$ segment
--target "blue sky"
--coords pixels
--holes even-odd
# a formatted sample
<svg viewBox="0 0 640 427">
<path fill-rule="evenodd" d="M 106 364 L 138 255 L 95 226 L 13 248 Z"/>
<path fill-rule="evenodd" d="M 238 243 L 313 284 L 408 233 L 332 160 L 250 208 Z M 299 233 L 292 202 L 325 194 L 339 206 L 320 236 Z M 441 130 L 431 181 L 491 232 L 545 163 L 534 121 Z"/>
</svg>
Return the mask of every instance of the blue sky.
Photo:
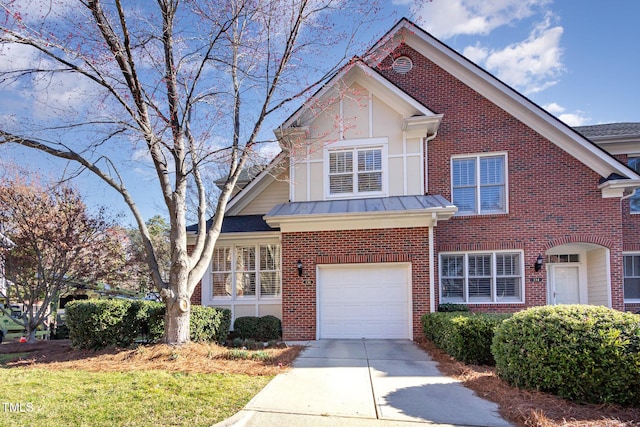
<svg viewBox="0 0 640 427">
<path fill-rule="evenodd" d="M 616 0 L 609 2 L 598 0 L 442 0 L 422 1 L 394 0 L 386 2 L 378 26 L 359 36 L 363 45 L 369 45 L 388 30 L 401 17 L 406 16 L 448 45 L 464 55 L 572 126 L 614 122 L 640 121 L 640 27 L 637 23 L 640 12 L 640 0 Z M 164 212 L 152 169 L 132 150 L 125 162 L 128 166 L 129 186 L 145 218 Z M 85 173 L 75 181 L 85 195 L 90 205 L 107 205 L 129 218 L 127 209 L 118 194 Z M 65 163 L 49 158 L 44 155 L 15 147 L 0 147 L 0 160 L 12 159 L 55 175 L 65 169 Z M 22 108 L 16 98 L 3 95 L 4 89 L 0 88 L 0 120 L 14 108 Z M 286 118 L 287 112 L 283 111 L 281 115 L 273 118 L 270 126 L 274 127 Z M 14 57 L 14 62 L 25 58 Z"/>
</svg>

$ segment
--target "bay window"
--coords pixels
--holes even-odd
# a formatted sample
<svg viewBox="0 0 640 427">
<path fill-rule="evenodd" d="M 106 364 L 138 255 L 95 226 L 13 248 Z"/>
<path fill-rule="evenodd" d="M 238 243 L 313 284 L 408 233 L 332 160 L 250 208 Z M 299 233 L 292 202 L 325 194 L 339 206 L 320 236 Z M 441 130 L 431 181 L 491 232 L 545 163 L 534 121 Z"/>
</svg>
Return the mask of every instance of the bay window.
<svg viewBox="0 0 640 427">
<path fill-rule="evenodd" d="M 225 299 L 232 300 L 281 298 L 281 250 L 279 244 L 265 244 L 221 246 L 215 248 L 212 259 L 211 271 L 212 277 L 212 296 L 214 300 Z"/>
</svg>

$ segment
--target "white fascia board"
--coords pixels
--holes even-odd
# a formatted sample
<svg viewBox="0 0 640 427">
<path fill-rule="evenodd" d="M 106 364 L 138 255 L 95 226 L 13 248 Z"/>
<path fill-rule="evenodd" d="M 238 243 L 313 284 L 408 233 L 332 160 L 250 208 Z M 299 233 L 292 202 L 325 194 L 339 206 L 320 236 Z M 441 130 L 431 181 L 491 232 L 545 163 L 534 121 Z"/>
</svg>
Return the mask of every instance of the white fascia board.
<svg viewBox="0 0 640 427">
<path fill-rule="evenodd" d="M 275 180 L 275 177 L 271 175 L 271 173 L 275 167 L 281 163 L 286 157 L 285 152 L 281 151 L 268 166 L 228 202 L 225 213 L 227 215 L 235 215 L 245 207 L 270 184 Z"/>
<path fill-rule="evenodd" d="M 614 172 L 633 179 L 640 178 L 636 173 L 602 151 L 558 119 L 470 61 L 420 31 L 408 32 L 405 28 L 407 32 L 405 41 L 408 45 L 483 96 L 583 163 L 601 176 L 606 178 Z"/>
<path fill-rule="evenodd" d="M 610 180 L 606 181 L 598 186 L 602 193 L 603 198 L 607 198 L 622 197 L 631 195 L 636 189 L 640 189 L 640 180 L 636 179 L 621 179 L 619 180 Z"/>
<path fill-rule="evenodd" d="M 367 65 L 360 61 L 357 61 L 352 64 L 347 66 L 329 81 L 304 104 L 312 103 L 316 99 L 320 99 L 326 94 L 335 88 L 336 84 L 341 80 L 350 84 L 356 82 L 368 89 L 373 89 L 375 95 L 385 101 L 393 105 L 398 106 L 398 101 L 402 101 L 403 105 L 400 112 L 406 115 L 418 113 L 427 116 L 431 116 L 435 114 L 426 107 L 411 97 Z M 304 105 L 284 122 L 278 129 L 285 129 L 290 127 L 309 109 Z"/>
<path fill-rule="evenodd" d="M 218 242 L 223 243 L 227 243 L 237 241 L 253 241 L 257 242 L 270 241 L 279 241 L 281 237 L 281 233 L 278 231 L 264 231 L 262 232 L 248 232 L 226 233 L 221 233 L 216 241 L 216 246 Z"/>
<path fill-rule="evenodd" d="M 279 227 L 282 232 L 300 232 L 375 229 L 398 228 L 426 227 L 435 226 L 438 221 L 450 219 L 457 211 L 457 207 L 453 206 L 446 207 L 407 211 L 355 213 L 341 214 L 296 215 L 271 217 L 265 216 L 266 222 L 273 227 Z"/>
</svg>

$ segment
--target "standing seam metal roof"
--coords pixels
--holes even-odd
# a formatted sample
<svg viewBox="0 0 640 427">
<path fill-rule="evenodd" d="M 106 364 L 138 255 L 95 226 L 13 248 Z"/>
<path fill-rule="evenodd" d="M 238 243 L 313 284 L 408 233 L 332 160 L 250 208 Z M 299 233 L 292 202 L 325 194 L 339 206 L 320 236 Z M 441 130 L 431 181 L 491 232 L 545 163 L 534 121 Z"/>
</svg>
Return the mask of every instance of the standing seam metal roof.
<svg viewBox="0 0 640 427">
<path fill-rule="evenodd" d="M 296 202 L 280 204 L 275 206 L 265 217 L 293 216 L 304 215 L 333 215 L 367 213 L 373 213 L 378 212 L 382 213 L 440 209 L 453 207 L 453 204 L 440 195 L 420 195 L 416 196 L 396 196 L 361 199 L 332 200 L 322 201 Z"/>
</svg>

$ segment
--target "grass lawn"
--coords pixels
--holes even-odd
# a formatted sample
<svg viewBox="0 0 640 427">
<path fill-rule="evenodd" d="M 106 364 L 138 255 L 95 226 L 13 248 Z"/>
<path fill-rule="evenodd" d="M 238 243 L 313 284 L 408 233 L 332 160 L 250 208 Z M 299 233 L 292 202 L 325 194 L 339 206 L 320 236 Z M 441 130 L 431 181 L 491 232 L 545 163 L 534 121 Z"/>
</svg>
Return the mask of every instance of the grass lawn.
<svg viewBox="0 0 640 427">
<path fill-rule="evenodd" d="M 88 350 L 72 350 L 69 343 L 50 341 L 32 345 L 22 344 L 0 344 L 0 427 L 11 426 L 211 426 L 235 414 L 280 371 L 287 368 L 301 349 L 297 347 L 266 350 L 239 361 L 231 350 L 211 344 L 192 343 L 178 348 L 163 345 L 145 346 L 134 349 L 94 351 Z"/>
<path fill-rule="evenodd" d="M 0 425 L 9 426 L 210 426 L 236 413 L 260 390 L 271 380 L 271 376 L 251 376 L 239 374 L 199 374 L 163 371 L 101 372 L 78 371 L 74 370 L 11 369 L 0 369 L 0 381 L 2 385 L 2 395 Z"/>
</svg>

